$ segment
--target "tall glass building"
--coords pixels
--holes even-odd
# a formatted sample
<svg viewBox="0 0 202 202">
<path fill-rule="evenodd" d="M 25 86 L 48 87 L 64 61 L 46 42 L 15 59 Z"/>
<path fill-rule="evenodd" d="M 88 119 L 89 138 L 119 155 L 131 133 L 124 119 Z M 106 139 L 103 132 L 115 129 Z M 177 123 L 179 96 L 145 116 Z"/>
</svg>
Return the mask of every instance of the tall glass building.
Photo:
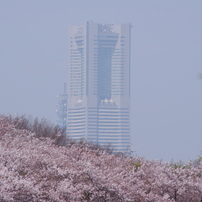
<svg viewBox="0 0 202 202">
<path fill-rule="evenodd" d="M 68 76 L 67 91 L 68 95 L 67 130 L 67 134 L 74 139 L 79 139 L 84 138 L 89 141 L 103 145 L 110 145 L 117 151 L 129 152 L 131 149 L 130 126 L 130 42 L 131 24 L 109 24 L 95 23 L 90 21 L 81 26 L 71 25 L 69 26 L 68 69 Z"/>
</svg>

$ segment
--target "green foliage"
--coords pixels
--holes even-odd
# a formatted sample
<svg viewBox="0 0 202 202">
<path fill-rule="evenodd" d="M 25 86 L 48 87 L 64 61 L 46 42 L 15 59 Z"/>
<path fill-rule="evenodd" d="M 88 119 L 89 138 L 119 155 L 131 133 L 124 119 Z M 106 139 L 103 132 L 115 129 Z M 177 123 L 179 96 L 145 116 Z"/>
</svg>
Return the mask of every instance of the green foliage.
<svg viewBox="0 0 202 202">
<path fill-rule="evenodd" d="M 137 172 L 138 170 L 142 165 L 141 160 L 139 160 L 133 161 L 136 159 L 132 159 L 131 161 L 131 165 L 134 167 L 134 171 Z"/>
<path fill-rule="evenodd" d="M 171 162 L 171 167 L 175 169 L 186 169 L 190 168 L 189 164 L 187 164 L 180 160 L 181 161 L 175 162 Z"/>
<path fill-rule="evenodd" d="M 202 161 L 202 157 L 200 156 L 199 155 L 197 160 L 200 162 Z"/>
<path fill-rule="evenodd" d="M 27 175 L 27 172 L 22 170 L 18 172 L 20 176 L 24 176 Z"/>
</svg>

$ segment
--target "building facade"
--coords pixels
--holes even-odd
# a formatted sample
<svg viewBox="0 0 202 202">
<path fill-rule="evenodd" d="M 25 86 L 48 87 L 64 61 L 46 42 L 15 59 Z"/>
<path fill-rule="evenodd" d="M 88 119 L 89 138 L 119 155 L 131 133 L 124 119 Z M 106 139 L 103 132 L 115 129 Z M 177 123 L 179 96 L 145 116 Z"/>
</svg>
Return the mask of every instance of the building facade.
<svg viewBox="0 0 202 202">
<path fill-rule="evenodd" d="M 57 123 L 61 129 L 66 130 L 67 120 L 67 99 L 66 86 L 66 82 L 64 85 L 64 93 L 62 94 L 57 95 L 57 98 L 58 102 L 56 107 L 57 119 Z"/>
<path fill-rule="evenodd" d="M 79 139 L 84 138 L 89 141 L 103 145 L 110 145 L 117 151 L 127 152 L 131 150 L 130 123 L 130 36 L 131 24 L 103 24 L 90 21 L 81 26 L 69 25 L 68 70 L 68 76 L 67 91 L 68 95 L 67 120 L 67 134 L 74 139 Z"/>
</svg>

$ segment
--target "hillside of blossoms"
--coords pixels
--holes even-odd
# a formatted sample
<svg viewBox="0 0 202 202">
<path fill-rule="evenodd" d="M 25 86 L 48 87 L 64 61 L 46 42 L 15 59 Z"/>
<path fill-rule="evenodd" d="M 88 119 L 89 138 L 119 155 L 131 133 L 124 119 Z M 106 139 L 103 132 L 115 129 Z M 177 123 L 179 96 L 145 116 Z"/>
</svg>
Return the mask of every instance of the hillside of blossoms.
<svg viewBox="0 0 202 202">
<path fill-rule="evenodd" d="M 202 202 L 202 162 L 200 159 L 183 164 L 177 163 L 167 163 L 156 160 L 149 160 L 138 156 L 134 157 L 124 154 L 111 152 L 111 150 L 83 141 L 76 142 L 69 139 L 64 135 L 64 131 L 60 130 L 57 126 L 53 126 L 43 119 L 41 120 L 36 119 L 31 121 L 23 116 L 18 117 L 0 115 L 0 201 L 3 202 L 46 202 L 83 202 L 165 202 L 173 201 L 184 202 Z"/>
</svg>

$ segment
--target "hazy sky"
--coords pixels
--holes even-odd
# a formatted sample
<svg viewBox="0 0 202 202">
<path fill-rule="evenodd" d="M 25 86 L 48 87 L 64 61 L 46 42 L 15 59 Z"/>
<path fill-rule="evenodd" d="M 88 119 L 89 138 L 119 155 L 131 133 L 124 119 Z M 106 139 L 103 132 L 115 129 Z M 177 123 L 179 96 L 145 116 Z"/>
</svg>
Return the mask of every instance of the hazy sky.
<svg viewBox="0 0 202 202">
<path fill-rule="evenodd" d="M 0 113 L 5 114 L 25 114 L 41 118 L 45 117 L 55 123 L 57 118 L 55 110 L 57 102 L 57 94 L 63 93 L 63 84 L 67 79 L 67 44 L 68 24 L 81 25 L 89 20 L 100 23 L 132 23 L 131 64 L 131 105 L 132 135 L 135 153 L 150 159 L 161 159 L 165 161 L 180 160 L 186 161 L 197 158 L 197 155 L 202 155 L 202 80 L 198 77 L 202 71 L 202 0 L 104 0 L 100 1 L 96 0 L 0 0 Z"/>
</svg>

